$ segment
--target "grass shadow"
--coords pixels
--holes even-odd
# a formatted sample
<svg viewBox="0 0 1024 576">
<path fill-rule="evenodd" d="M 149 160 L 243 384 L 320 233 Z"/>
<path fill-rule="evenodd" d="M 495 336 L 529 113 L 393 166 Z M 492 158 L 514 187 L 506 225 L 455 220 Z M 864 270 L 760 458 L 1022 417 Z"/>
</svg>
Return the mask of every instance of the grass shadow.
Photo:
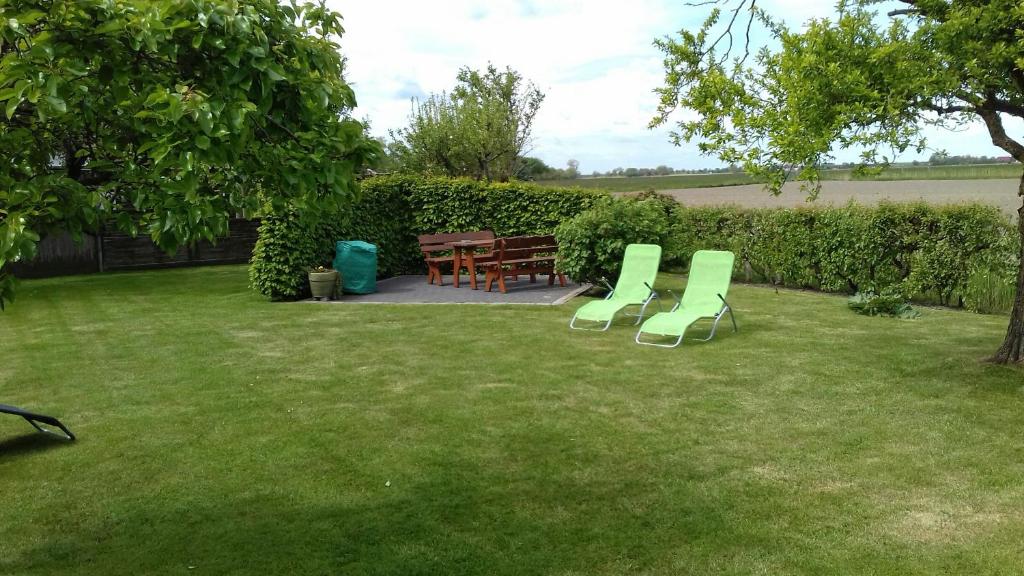
<svg viewBox="0 0 1024 576">
<path fill-rule="evenodd" d="M 40 452 L 63 446 L 69 445 L 73 442 L 53 434 L 35 432 L 31 432 L 17 437 L 0 440 L 0 457 L 7 457 L 25 454 Z"/>
<path fill-rule="evenodd" d="M 184 499 L 156 498 L 85 520 L 80 517 L 59 532 L 50 533 L 33 548 L 0 559 L 0 574 L 188 574 L 309 574 L 429 575 L 436 574 L 539 574 L 592 569 L 591 561 L 609 568 L 624 562 L 634 567 L 648 567 L 663 561 L 680 536 L 663 540 L 651 535 L 638 540 L 632 532 L 642 526 L 655 530 L 660 527 L 676 533 L 683 524 L 684 541 L 700 540 L 711 525 L 725 529 L 714 504 L 689 491 L 681 509 L 687 514 L 653 518 L 623 510 L 613 511 L 589 505 L 620 489 L 612 479 L 583 484 L 564 478 L 552 481 L 571 495 L 558 502 L 567 512 L 549 517 L 532 499 L 538 487 L 506 482 L 479 483 L 477 479 L 488 471 L 463 459 L 444 458 L 421 470 L 424 474 L 408 485 L 397 481 L 391 488 L 363 486 L 357 498 L 325 482 L 322 494 L 285 493 L 269 485 L 244 494 L 193 494 Z M 598 515 L 606 525 L 598 535 L 572 511 Z"/>
</svg>

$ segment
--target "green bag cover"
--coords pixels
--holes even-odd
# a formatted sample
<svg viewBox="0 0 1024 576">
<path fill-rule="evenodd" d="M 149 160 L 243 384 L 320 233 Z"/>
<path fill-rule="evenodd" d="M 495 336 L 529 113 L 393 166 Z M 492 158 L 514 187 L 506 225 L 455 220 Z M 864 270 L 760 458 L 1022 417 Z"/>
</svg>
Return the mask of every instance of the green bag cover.
<svg viewBox="0 0 1024 576">
<path fill-rule="evenodd" d="M 348 241 L 337 241 L 336 246 L 336 254 L 332 267 L 341 273 L 343 291 L 347 293 L 368 294 L 376 291 L 377 260 L 377 247 L 373 244 L 355 240 Z"/>
</svg>

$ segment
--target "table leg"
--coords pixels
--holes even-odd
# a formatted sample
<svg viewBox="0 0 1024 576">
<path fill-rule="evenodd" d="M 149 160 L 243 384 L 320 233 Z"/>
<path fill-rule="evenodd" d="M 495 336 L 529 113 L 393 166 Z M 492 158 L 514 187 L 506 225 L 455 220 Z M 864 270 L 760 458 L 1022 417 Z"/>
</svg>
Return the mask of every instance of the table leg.
<svg viewBox="0 0 1024 576">
<path fill-rule="evenodd" d="M 472 290 L 477 290 L 477 285 L 476 274 L 474 258 L 474 250 L 471 250 L 466 253 L 467 265 L 467 269 L 469 274 L 470 284 Z"/>
<path fill-rule="evenodd" d="M 453 285 L 455 288 L 459 288 L 460 279 L 460 275 L 462 251 L 461 247 L 453 247 Z"/>
</svg>

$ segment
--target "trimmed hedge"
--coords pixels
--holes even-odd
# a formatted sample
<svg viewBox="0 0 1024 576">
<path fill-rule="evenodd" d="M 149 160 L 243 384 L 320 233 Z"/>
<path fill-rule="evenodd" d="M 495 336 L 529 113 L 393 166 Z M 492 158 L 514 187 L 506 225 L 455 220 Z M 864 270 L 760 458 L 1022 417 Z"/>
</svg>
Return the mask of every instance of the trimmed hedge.
<svg viewBox="0 0 1024 576">
<path fill-rule="evenodd" d="M 552 233 L 557 225 L 587 209 L 608 195 L 604 192 L 574 188 L 542 187 L 524 183 L 487 183 L 466 179 L 422 178 L 407 176 L 383 176 L 362 181 L 360 198 L 346 214 L 323 216 L 319 222 L 304 222 L 293 214 L 265 217 L 249 269 L 252 288 L 274 300 L 302 298 L 308 294 L 306 271 L 313 266 L 331 263 L 336 240 L 359 239 L 378 245 L 378 274 L 383 277 L 423 272 L 425 268 L 416 237 L 421 234 L 491 229 L 499 236 Z"/>
<path fill-rule="evenodd" d="M 262 294 L 273 300 L 285 300 L 301 298 L 309 295 L 307 271 L 314 267 L 332 261 L 334 250 L 333 238 L 347 227 L 348 216 L 340 215 L 318 221 L 300 218 L 294 212 L 282 215 L 265 217 L 260 226 L 249 269 L 250 285 Z"/>
<path fill-rule="evenodd" d="M 785 209 L 746 209 L 735 207 L 677 207 L 669 234 L 678 260 L 683 263 L 695 251 L 703 248 L 726 249 L 737 253 L 736 278 L 792 287 L 853 294 L 857 292 L 896 293 L 919 301 L 983 310 L 991 292 L 987 287 L 994 282 L 1013 282 L 1017 261 L 1017 234 L 1011 221 L 995 207 L 978 204 L 936 206 L 923 203 L 882 203 L 874 207 L 856 206 Z"/>
</svg>

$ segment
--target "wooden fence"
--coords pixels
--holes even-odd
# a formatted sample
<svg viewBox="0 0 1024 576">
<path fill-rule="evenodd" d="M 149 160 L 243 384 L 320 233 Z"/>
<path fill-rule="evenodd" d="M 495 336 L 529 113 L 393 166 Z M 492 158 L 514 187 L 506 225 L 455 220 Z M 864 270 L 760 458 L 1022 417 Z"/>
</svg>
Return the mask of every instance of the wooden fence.
<svg viewBox="0 0 1024 576">
<path fill-rule="evenodd" d="M 159 248 L 146 236 L 134 237 L 119 232 L 109 231 L 94 235 L 84 235 L 81 244 L 75 243 L 69 234 L 53 235 L 44 238 L 39 244 L 36 257 L 31 260 L 10 265 L 11 271 L 15 276 L 22 278 L 37 278 L 108 271 L 218 264 L 246 263 L 250 260 L 257 236 L 259 221 L 232 219 L 229 226 L 230 234 L 214 243 L 202 241 L 169 254 Z"/>
</svg>

